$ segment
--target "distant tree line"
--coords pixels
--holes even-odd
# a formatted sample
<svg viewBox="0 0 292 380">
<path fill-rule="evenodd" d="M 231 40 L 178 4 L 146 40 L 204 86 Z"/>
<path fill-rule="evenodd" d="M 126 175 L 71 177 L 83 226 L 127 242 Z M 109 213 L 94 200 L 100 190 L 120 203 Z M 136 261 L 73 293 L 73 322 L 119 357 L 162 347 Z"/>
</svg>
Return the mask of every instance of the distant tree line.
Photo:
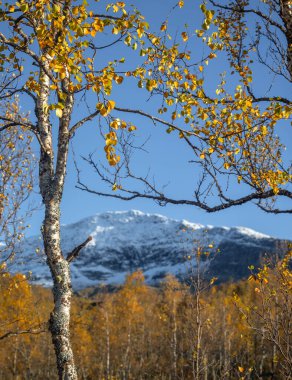
<svg viewBox="0 0 292 380">
<path fill-rule="evenodd" d="M 180 283 L 175 277 L 168 276 L 158 289 L 148 286 L 141 271 L 128 275 L 123 286 L 111 293 L 104 287 L 84 291 L 73 298 L 72 339 L 77 360 L 76 364 L 79 377 L 83 379 L 129 380 L 134 379 L 193 379 L 197 380 L 220 379 L 292 379 L 292 294 L 291 290 L 292 278 L 290 263 L 292 254 L 288 253 L 285 258 L 272 267 L 265 265 L 256 273 L 252 266 L 250 279 L 236 283 L 216 286 L 213 280 L 206 282 L 196 273 L 189 284 Z M 0 379 L 57 379 L 54 352 L 47 322 L 53 300 L 50 291 L 41 287 L 30 286 L 24 275 L 13 276 L 3 270 L 0 277 L 1 294 L 0 303 Z"/>
</svg>

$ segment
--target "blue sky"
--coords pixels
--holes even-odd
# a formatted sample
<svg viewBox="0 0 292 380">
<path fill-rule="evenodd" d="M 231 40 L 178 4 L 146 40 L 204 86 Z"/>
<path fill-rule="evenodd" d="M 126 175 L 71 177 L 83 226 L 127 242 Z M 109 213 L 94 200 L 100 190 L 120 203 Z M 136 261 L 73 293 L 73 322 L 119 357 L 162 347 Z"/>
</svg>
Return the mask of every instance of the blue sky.
<svg viewBox="0 0 292 380">
<path fill-rule="evenodd" d="M 267 234 L 273 236 L 292 239 L 291 224 L 291 215 L 274 215 L 265 213 L 252 204 L 228 209 L 219 213 L 209 214 L 199 209 L 189 206 L 179 206 L 169 205 L 161 207 L 153 202 L 140 199 L 129 202 L 108 198 L 101 198 L 81 191 L 75 188 L 76 182 L 76 172 L 72 160 L 72 152 L 69 158 L 68 173 L 62 205 L 62 223 L 67 224 L 97 213 L 119 210 L 138 209 L 144 212 L 159 213 L 177 219 L 187 219 L 194 222 L 205 224 L 221 226 L 245 226 Z M 176 198 L 191 197 L 197 178 L 196 168 L 187 162 L 191 157 L 185 146 L 177 137 L 168 134 L 153 125 L 133 116 L 132 121 L 138 126 L 137 141 L 143 141 L 149 137 L 149 142 L 147 146 L 148 154 L 144 153 L 134 156 L 133 165 L 137 172 L 146 174 L 149 167 L 159 185 L 169 184 L 167 188 L 171 195 Z M 98 179 L 78 157 L 95 151 L 98 158 L 104 155 L 102 142 L 96 121 L 87 124 L 76 133 L 73 143 L 76 158 L 82 170 L 82 176 L 85 182 L 96 188 L 103 188 Z M 132 1 L 145 16 L 147 21 L 157 30 L 176 1 L 169 0 L 159 1 L 150 0 L 146 1 Z M 190 25 L 190 31 L 200 27 L 201 15 L 198 9 L 198 2 L 191 0 L 186 0 L 184 9 L 174 13 L 170 20 L 172 34 L 180 36 L 181 26 L 186 23 Z M 127 87 L 123 86 L 113 93 L 113 98 L 119 106 L 127 106 L 152 111 L 153 104 L 146 99 L 135 86 L 128 85 Z M 39 234 L 44 211 L 40 208 L 33 215 L 30 221 L 31 226 L 27 233 L 29 235 Z M 224 64 L 219 62 L 216 66 L 210 66 L 206 73 L 209 84 L 218 81 L 217 73 L 219 68 L 224 70 Z M 124 55 L 125 45 L 121 44 L 106 53 L 120 57 Z M 74 113 L 73 122 L 77 121 L 86 111 L 81 104 Z M 284 125 L 280 135 L 288 142 L 291 134 L 290 129 Z M 198 54 L 202 54 L 194 40 L 189 39 L 189 49 L 198 49 Z M 280 84 L 282 95 L 289 94 L 288 84 Z M 258 84 L 262 89 L 268 86 L 264 74 Z M 40 204 L 40 198 L 36 192 L 33 197 L 36 204 Z M 234 188 L 234 195 L 240 192 L 240 188 Z M 130 59 L 134 59 L 131 52 L 125 53 L 130 55 Z M 99 59 L 108 59 L 107 55 Z"/>
</svg>

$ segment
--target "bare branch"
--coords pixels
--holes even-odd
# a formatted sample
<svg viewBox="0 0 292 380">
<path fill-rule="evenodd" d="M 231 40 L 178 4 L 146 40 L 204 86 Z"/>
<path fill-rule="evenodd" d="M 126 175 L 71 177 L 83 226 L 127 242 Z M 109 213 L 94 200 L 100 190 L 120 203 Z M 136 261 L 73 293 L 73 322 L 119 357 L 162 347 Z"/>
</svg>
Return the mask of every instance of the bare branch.
<svg viewBox="0 0 292 380">
<path fill-rule="evenodd" d="M 101 50 L 112 46 L 121 41 L 122 39 L 125 35 L 126 34 L 121 34 L 121 36 L 117 39 L 111 43 L 110 43 L 106 45 L 100 46 L 96 46 L 92 43 L 89 44 L 89 47 L 94 50 Z"/>
<path fill-rule="evenodd" d="M 287 32 L 285 27 L 279 23 L 273 20 L 265 14 L 259 10 L 257 9 L 247 9 L 239 7 L 234 7 L 227 6 L 217 3 L 213 0 L 209 0 L 212 5 L 221 9 L 232 11 L 235 11 L 239 13 L 251 13 L 255 14 L 260 17 L 266 21 L 270 24 L 278 28 L 282 33 L 286 35 L 286 31 Z"/>
<path fill-rule="evenodd" d="M 89 115 L 76 123 L 76 124 L 73 125 L 70 130 L 69 133 L 70 138 L 74 135 L 75 131 L 85 123 L 91 120 L 101 112 L 98 110 L 96 111 L 90 115 Z"/>
<path fill-rule="evenodd" d="M 250 94 L 253 100 L 253 102 L 267 102 L 276 101 L 280 103 L 283 103 L 288 105 L 291 106 L 291 100 L 288 99 L 284 97 L 279 96 L 273 97 L 259 97 L 255 96 L 253 92 L 250 87 L 251 86 L 247 86 L 248 93 Z"/>
<path fill-rule="evenodd" d="M 12 336 L 17 336 L 27 334 L 33 334 L 31 335 L 38 334 L 48 332 L 48 322 L 45 322 L 43 323 L 37 327 L 33 327 L 31 328 L 26 330 L 10 331 L 1 336 L 0 335 L 0 340 L 3 340 Z"/>
<path fill-rule="evenodd" d="M 158 195 L 142 193 L 138 191 L 122 189 L 123 192 L 129 194 L 128 196 L 124 196 L 119 194 L 111 193 L 105 193 L 91 189 L 83 183 L 79 181 L 76 187 L 81 190 L 94 194 L 106 197 L 110 197 L 118 199 L 130 201 L 136 198 L 141 198 L 150 199 L 156 201 L 161 205 L 171 204 L 180 205 L 189 205 L 198 207 L 204 210 L 209 213 L 211 213 L 227 209 L 228 208 L 241 205 L 249 202 L 254 201 L 262 200 L 271 198 L 275 196 L 273 190 L 266 191 L 262 192 L 255 192 L 243 197 L 236 199 L 231 199 L 218 205 L 214 206 L 209 206 L 205 202 L 201 202 L 199 199 L 195 200 L 185 199 L 176 199 L 170 198 L 162 194 Z M 292 192 L 287 190 L 281 189 L 277 195 L 285 197 L 292 199 Z M 292 213 L 292 209 L 290 209 L 285 211 L 288 213 Z"/>
<path fill-rule="evenodd" d="M 162 119 L 152 115 L 140 110 L 135 110 L 126 108 L 116 107 L 115 106 L 115 110 L 122 112 L 129 113 L 137 114 L 142 116 L 146 117 L 154 122 L 158 122 L 166 126 L 173 128 L 173 129 L 188 135 L 193 135 L 203 140 L 205 140 L 199 136 L 194 132 L 185 130 L 173 124 Z"/>
<path fill-rule="evenodd" d="M 80 252 L 92 239 L 92 238 L 90 235 L 84 242 L 72 250 L 68 255 L 66 260 L 70 263 L 76 258 L 77 258 Z"/>
<path fill-rule="evenodd" d="M 36 132 L 37 129 L 36 126 L 30 123 L 21 121 L 22 120 L 16 120 L 9 118 L 8 118 L 4 116 L 0 116 L 0 120 L 2 120 L 8 123 L 9 124 L 3 125 L 5 126 L 0 127 L 0 132 L 3 131 L 8 128 L 12 126 L 17 126 L 21 125 L 28 128 L 30 130 L 34 132 Z"/>
<path fill-rule="evenodd" d="M 93 18 L 105 18 L 113 20 L 120 20 L 121 18 L 122 17 L 117 17 L 109 15 L 101 14 L 94 14 L 90 16 Z"/>
</svg>

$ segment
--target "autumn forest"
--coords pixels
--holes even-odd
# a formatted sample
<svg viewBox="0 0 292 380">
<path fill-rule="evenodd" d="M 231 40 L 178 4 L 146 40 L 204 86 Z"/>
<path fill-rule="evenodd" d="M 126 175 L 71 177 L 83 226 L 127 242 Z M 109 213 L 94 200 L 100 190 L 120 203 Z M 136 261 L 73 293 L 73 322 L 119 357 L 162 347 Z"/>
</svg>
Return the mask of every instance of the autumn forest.
<svg viewBox="0 0 292 380">
<path fill-rule="evenodd" d="M 292 256 L 290 252 L 275 264 L 267 263 L 258 271 L 254 273 L 252 267 L 250 279 L 236 283 L 217 286 L 214 278 L 207 282 L 197 273 L 186 283 L 181 283 L 174 277 L 168 275 L 159 288 L 146 286 L 142 271 L 135 272 L 128 276 L 123 286 L 116 289 L 101 287 L 80 292 L 73 297 L 71 329 L 77 369 L 80 379 L 105 379 L 109 380 L 136 379 L 261 379 L 292 379 L 292 344 L 291 339 L 292 299 L 291 286 L 292 274 L 289 264 Z M 31 286 L 23 275 L 11 276 L 2 272 L 1 279 L 0 379 L 57 379 L 54 351 L 47 325 L 52 303 L 50 291 L 41 287 Z"/>
</svg>

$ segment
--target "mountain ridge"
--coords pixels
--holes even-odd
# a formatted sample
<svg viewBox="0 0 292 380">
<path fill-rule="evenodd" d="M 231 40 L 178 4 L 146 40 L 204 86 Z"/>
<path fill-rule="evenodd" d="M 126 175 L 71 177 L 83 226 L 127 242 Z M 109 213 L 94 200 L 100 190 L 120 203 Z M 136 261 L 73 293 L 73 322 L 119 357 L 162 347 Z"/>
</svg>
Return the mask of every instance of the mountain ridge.
<svg viewBox="0 0 292 380">
<path fill-rule="evenodd" d="M 79 290 L 87 287 L 96 286 L 102 283 L 113 285 L 122 283 L 128 273 L 141 269 L 144 273 L 148 283 L 154 284 L 160 281 L 168 272 L 180 277 L 184 277 L 189 266 L 195 266 L 194 253 L 199 244 L 210 256 L 204 255 L 203 263 L 208 270 L 207 276 L 217 276 L 221 282 L 235 280 L 248 276 L 248 265 L 258 265 L 265 253 L 272 254 L 277 252 L 283 241 L 245 227 L 217 227 L 190 222 L 186 220 L 175 220 L 159 214 L 144 213 L 137 210 L 128 211 L 110 211 L 88 217 L 74 223 L 61 226 L 62 246 L 64 254 L 68 253 L 88 237 L 93 237 L 86 247 L 82 250 L 77 260 L 73 262 L 71 268 L 73 289 Z M 51 286 L 50 274 L 43 255 L 41 239 L 37 235 L 24 240 L 22 247 L 22 254 L 17 256 L 16 263 L 13 267 L 12 271 L 32 272 L 32 278 L 34 283 Z"/>
</svg>

